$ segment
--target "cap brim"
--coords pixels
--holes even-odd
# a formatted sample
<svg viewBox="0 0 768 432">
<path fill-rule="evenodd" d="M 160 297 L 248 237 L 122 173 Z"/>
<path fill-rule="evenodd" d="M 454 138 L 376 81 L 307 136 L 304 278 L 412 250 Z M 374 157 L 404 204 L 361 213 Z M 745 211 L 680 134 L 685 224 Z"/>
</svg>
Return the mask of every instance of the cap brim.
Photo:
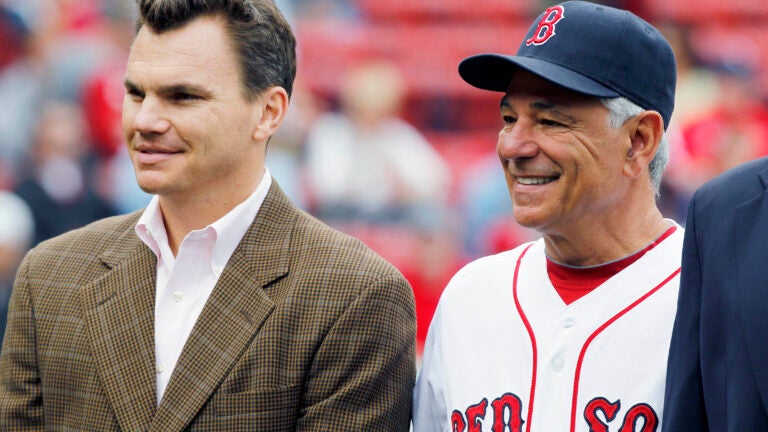
<svg viewBox="0 0 768 432">
<path fill-rule="evenodd" d="M 571 70 L 550 62 L 528 57 L 516 56 L 508 56 L 497 54 L 481 54 L 466 58 L 459 64 L 459 74 L 469 84 L 480 89 L 503 92 L 507 92 L 513 73 L 517 70 L 522 69 L 561 86 L 577 92 L 596 97 L 619 97 L 618 93 L 587 77 Z"/>
</svg>

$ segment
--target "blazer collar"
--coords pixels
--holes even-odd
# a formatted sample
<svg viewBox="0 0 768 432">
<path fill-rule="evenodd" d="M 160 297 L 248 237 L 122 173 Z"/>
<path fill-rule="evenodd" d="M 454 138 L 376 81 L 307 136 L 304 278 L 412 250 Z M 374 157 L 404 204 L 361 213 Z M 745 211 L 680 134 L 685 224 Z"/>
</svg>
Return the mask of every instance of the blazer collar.
<svg viewBox="0 0 768 432">
<path fill-rule="evenodd" d="M 138 238 L 133 230 L 140 213 L 136 213 L 129 218 L 111 249 L 102 254 L 101 260 L 109 270 L 104 275 L 83 288 L 82 293 L 86 325 L 94 350 L 94 358 L 108 396 L 122 430 L 172 431 L 184 429 L 194 418 L 222 381 L 275 307 L 269 292 L 269 285 L 286 274 L 289 269 L 291 236 L 300 212 L 288 199 L 274 181 L 255 219 L 232 255 L 194 327 L 181 353 L 160 406 L 156 406 L 155 356 L 153 335 L 156 274 L 156 256 Z"/>
<path fill-rule="evenodd" d="M 154 305 L 156 274 L 156 256 L 136 236 L 133 229 L 139 213 L 128 218 L 113 243 L 113 247 L 102 255 L 101 259 L 107 270 L 104 275 L 83 287 L 80 292 L 84 311 L 85 326 L 93 347 L 94 361 L 109 400 L 122 430 L 143 430 L 150 423 L 155 411 L 156 397 L 153 332 L 154 324 Z"/>
<path fill-rule="evenodd" d="M 269 294 L 269 285 L 286 274 L 289 269 L 291 236 L 300 212 L 282 192 L 274 181 L 253 223 L 234 252 L 192 330 L 179 358 L 150 430 L 159 432 L 182 430 L 191 422 L 216 390 L 250 343 L 275 306 Z"/>
</svg>

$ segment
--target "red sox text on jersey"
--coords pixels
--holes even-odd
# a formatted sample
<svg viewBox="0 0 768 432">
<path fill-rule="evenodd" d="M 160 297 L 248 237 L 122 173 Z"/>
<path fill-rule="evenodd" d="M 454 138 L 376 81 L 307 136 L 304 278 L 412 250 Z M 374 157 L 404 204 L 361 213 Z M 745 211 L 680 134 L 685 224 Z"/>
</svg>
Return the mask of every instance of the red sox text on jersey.
<svg viewBox="0 0 768 432">
<path fill-rule="evenodd" d="M 464 411 L 454 410 L 451 416 L 451 432 L 481 432 L 481 423 L 490 413 L 492 420 L 491 432 L 524 432 L 523 406 L 518 395 L 507 393 L 490 402 L 485 398 L 477 404 L 467 407 Z M 584 419 L 592 432 L 607 432 L 612 429 L 621 432 L 656 432 L 659 422 L 658 416 L 650 405 L 643 403 L 637 404 L 628 409 L 620 422 L 617 416 L 621 410 L 621 402 L 617 401 L 612 403 L 602 397 L 598 397 L 591 400 L 587 405 L 583 414 Z M 619 423 L 618 429 L 614 426 Z"/>
</svg>

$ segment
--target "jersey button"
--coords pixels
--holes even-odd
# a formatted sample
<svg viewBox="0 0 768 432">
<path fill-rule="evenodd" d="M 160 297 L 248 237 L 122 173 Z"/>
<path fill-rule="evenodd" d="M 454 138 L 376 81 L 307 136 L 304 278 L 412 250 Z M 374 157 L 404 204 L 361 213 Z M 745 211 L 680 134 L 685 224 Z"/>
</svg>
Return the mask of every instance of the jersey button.
<svg viewBox="0 0 768 432">
<path fill-rule="evenodd" d="M 558 372 L 562 371 L 562 370 L 564 366 L 564 362 L 561 357 L 555 357 L 552 362 L 553 371 Z"/>
<path fill-rule="evenodd" d="M 575 326 L 575 324 L 574 320 L 569 318 L 570 319 L 566 319 L 563 323 L 563 327 L 566 329 L 569 329 Z"/>
</svg>

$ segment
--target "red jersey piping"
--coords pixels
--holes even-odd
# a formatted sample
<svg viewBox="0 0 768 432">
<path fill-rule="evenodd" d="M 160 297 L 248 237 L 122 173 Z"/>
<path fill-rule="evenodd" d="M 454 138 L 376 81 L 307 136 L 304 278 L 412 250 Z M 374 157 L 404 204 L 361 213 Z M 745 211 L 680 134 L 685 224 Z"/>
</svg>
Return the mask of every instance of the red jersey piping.
<svg viewBox="0 0 768 432">
<path fill-rule="evenodd" d="M 571 416 L 571 422 L 570 431 L 574 432 L 576 425 L 576 415 L 579 384 L 581 370 L 584 357 L 589 346 L 594 339 L 604 330 L 632 309 L 647 299 L 680 273 L 681 270 L 679 266 L 675 271 L 662 281 L 662 282 L 621 311 L 616 314 L 597 329 L 588 337 L 580 352 L 577 363 L 574 379 L 574 385 L 572 401 Z"/>
<path fill-rule="evenodd" d="M 519 302 L 517 291 L 517 283 L 521 260 L 531 246 L 532 244 L 523 250 L 518 259 L 516 264 L 513 281 L 513 295 L 517 311 L 522 320 L 530 338 L 532 350 L 532 375 L 529 396 L 528 412 L 526 419 L 526 432 L 531 432 L 531 423 L 537 376 L 537 348 L 536 339 L 531 326 Z"/>
</svg>

